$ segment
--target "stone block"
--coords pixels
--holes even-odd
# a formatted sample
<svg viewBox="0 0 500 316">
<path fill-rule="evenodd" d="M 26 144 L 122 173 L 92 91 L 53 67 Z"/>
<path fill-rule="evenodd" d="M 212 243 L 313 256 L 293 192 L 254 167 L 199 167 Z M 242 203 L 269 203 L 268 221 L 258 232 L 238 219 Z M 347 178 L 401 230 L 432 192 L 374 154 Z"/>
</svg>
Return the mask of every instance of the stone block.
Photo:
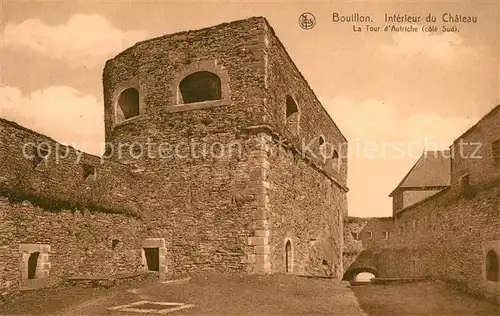
<svg viewBox="0 0 500 316">
<path fill-rule="evenodd" d="M 256 229 L 258 230 L 254 230 L 254 236 L 259 237 L 268 237 L 270 235 L 270 231 L 268 230 L 260 229 Z"/>
<path fill-rule="evenodd" d="M 252 229 L 255 230 L 267 230 L 269 229 L 269 225 L 267 219 L 255 219 L 252 224 Z"/>
<path fill-rule="evenodd" d="M 255 210 L 254 215 L 254 219 L 257 220 L 266 220 L 268 215 L 269 210 L 268 207 L 264 206 L 258 206 Z"/>
<path fill-rule="evenodd" d="M 269 196 L 266 194 L 261 194 L 257 195 L 255 200 L 258 205 L 268 205 L 269 203 Z"/>
<path fill-rule="evenodd" d="M 255 254 L 247 254 L 246 257 L 246 263 L 251 263 L 251 264 L 255 263 Z"/>
<path fill-rule="evenodd" d="M 267 178 L 267 170 L 263 168 L 259 167 L 258 167 L 251 169 L 249 176 L 251 181 L 260 180 L 266 180 Z"/>
<path fill-rule="evenodd" d="M 165 243 L 165 239 L 163 238 L 147 238 L 142 241 L 142 248 L 165 248 L 166 244 Z"/>
<path fill-rule="evenodd" d="M 39 261 L 42 262 L 48 262 L 49 260 L 49 255 L 46 253 L 42 253 L 40 256 Z"/>
<path fill-rule="evenodd" d="M 267 246 L 254 246 L 254 250 L 255 254 L 260 255 L 269 254 L 270 252 L 270 246 L 266 245 Z"/>
<path fill-rule="evenodd" d="M 262 264 L 255 264 L 254 267 L 254 271 L 252 271 L 256 274 L 270 274 L 271 272 L 271 266 L 269 262 Z"/>
<path fill-rule="evenodd" d="M 252 245 L 256 246 L 257 245 L 267 245 L 268 243 L 268 238 L 266 237 L 248 237 L 248 245 L 252 246 Z"/>
<path fill-rule="evenodd" d="M 260 265 L 269 263 L 269 255 L 267 254 L 255 254 L 255 263 L 256 265 Z"/>
</svg>

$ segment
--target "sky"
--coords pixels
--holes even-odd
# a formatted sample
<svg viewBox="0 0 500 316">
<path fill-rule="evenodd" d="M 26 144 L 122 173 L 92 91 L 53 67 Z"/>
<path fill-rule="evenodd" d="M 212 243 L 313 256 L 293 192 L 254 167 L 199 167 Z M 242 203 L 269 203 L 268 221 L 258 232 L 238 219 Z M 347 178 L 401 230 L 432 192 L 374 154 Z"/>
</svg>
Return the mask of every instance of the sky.
<svg viewBox="0 0 500 316">
<path fill-rule="evenodd" d="M 102 154 L 104 140 L 102 70 L 105 62 L 138 41 L 180 31 L 196 29 L 253 16 L 263 16 L 267 18 L 295 63 L 323 105 L 349 141 L 348 192 L 349 216 L 391 216 L 393 204 L 388 196 L 424 151 L 445 148 L 500 101 L 499 0 L 483 1 L 358 1 L 352 2 L 320 1 L 303 3 L 294 1 L 189 2 L 157 1 L 16 1 L 0 0 L 1 63 L 0 116 L 47 135 L 61 142 L 93 154 Z M 459 32 L 383 32 L 385 14 L 424 16 L 431 14 L 437 16 L 437 27 L 442 28 L 441 17 L 443 13 L 477 17 L 477 23 L 459 24 Z M 383 27 L 379 32 L 353 32 L 353 23 L 333 23 L 333 12 L 342 15 L 368 15 L 373 21 L 370 25 Z M 299 27 L 299 16 L 306 11 L 312 13 L 317 21 L 313 29 L 305 30 Z M 415 27 L 421 28 L 425 23 L 415 23 Z M 364 28 L 366 23 L 354 23 Z"/>
</svg>

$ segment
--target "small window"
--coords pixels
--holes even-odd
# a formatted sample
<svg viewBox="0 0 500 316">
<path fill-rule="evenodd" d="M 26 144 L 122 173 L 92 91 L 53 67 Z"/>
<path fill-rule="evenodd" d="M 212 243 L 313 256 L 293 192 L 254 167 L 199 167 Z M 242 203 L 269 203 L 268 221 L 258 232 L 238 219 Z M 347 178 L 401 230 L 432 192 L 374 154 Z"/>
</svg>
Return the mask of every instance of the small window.
<svg viewBox="0 0 500 316">
<path fill-rule="evenodd" d="M 332 163 L 334 166 L 334 167 L 338 168 L 339 164 L 339 155 L 337 151 L 338 150 L 334 150 L 333 152 L 332 159 Z"/>
<path fill-rule="evenodd" d="M 460 186 L 463 188 L 468 188 L 470 185 L 470 175 L 468 174 L 466 174 L 460 177 Z"/>
<path fill-rule="evenodd" d="M 28 279 L 35 279 L 37 275 L 36 274 L 36 273 L 38 269 L 38 260 L 40 253 L 41 252 L 34 252 L 30 254 L 28 261 Z"/>
<path fill-rule="evenodd" d="M 121 111 L 121 115 L 119 115 L 118 121 L 125 119 L 129 119 L 139 115 L 139 93 L 137 89 L 133 88 L 128 88 L 121 92 L 118 98 L 118 106 Z"/>
<path fill-rule="evenodd" d="M 486 279 L 490 281 L 493 281 L 498 282 L 499 280 L 499 261 L 498 256 L 495 251 L 491 250 L 490 249 L 487 253 L 486 258 Z"/>
<path fill-rule="evenodd" d="M 500 167 L 500 138 L 492 143 L 492 155 L 494 162 L 495 166 Z"/>
<path fill-rule="evenodd" d="M 373 232 L 370 230 L 369 229 L 366 233 L 367 237 L 367 239 L 370 239 L 370 241 L 373 237 Z"/>
<path fill-rule="evenodd" d="M 319 157 L 324 160 L 326 157 L 326 150 L 325 141 L 323 136 L 320 136 L 318 139 Z"/>
<path fill-rule="evenodd" d="M 351 234 L 354 240 L 359 240 L 359 234 L 356 232 L 351 232 Z"/>
<path fill-rule="evenodd" d="M 33 158 L 32 159 L 33 167 L 36 167 L 48 157 L 49 153 L 49 152 L 47 149 L 39 147 L 34 148 Z"/>
<path fill-rule="evenodd" d="M 179 85 L 180 94 L 182 98 L 182 102 L 178 103 L 191 103 L 207 101 L 213 100 L 217 100 L 221 99 L 221 81 L 219 77 L 215 74 L 211 72 L 204 71 L 200 71 L 189 75 L 182 80 Z"/>
<path fill-rule="evenodd" d="M 318 140 L 319 147 L 320 145 L 321 147 L 324 143 L 324 139 L 321 135 Z"/>
<path fill-rule="evenodd" d="M 382 239 L 387 240 L 389 239 L 389 232 L 387 231 L 382 231 L 381 234 Z"/>
<path fill-rule="evenodd" d="M 286 98 L 286 124 L 288 128 L 293 134 L 297 134 L 298 133 L 299 121 L 299 114 L 298 107 L 295 101 L 291 96 L 287 95 Z"/>
<path fill-rule="evenodd" d="M 417 220 L 415 220 L 417 219 L 413 220 L 413 230 L 416 230 L 417 228 Z"/>
<path fill-rule="evenodd" d="M 95 179 L 96 175 L 96 169 L 94 166 L 87 164 L 82 164 L 83 179 L 86 180 L 93 178 Z"/>
</svg>

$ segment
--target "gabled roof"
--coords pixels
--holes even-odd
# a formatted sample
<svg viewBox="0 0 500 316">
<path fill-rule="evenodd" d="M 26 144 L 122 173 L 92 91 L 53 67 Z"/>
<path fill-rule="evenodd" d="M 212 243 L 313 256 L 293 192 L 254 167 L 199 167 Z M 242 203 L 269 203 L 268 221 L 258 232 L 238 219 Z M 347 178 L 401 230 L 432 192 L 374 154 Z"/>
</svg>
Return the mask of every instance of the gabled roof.
<svg viewBox="0 0 500 316">
<path fill-rule="evenodd" d="M 500 111 L 500 104 L 499 104 L 494 107 L 477 122 L 458 137 L 457 137 L 453 143 L 455 143 L 461 140 L 464 136 L 472 131 L 484 120 L 488 117 L 493 115 L 499 111 Z"/>
<path fill-rule="evenodd" d="M 398 189 L 407 188 L 445 187 L 450 185 L 451 169 L 451 159 L 450 150 L 444 150 L 442 151 L 424 151 L 420 158 L 405 176 L 395 189 L 389 195 L 391 198 Z"/>
</svg>

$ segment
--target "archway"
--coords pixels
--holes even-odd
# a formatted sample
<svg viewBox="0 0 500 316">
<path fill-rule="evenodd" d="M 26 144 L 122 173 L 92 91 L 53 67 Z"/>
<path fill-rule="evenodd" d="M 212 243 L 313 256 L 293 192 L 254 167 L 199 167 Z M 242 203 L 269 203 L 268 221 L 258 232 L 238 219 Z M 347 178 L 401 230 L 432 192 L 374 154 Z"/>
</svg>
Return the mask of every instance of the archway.
<svg viewBox="0 0 500 316">
<path fill-rule="evenodd" d="M 28 279 L 35 279 L 39 255 L 41 253 L 37 252 L 32 252 L 34 253 L 31 253 L 29 258 L 28 261 Z"/>
<path fill-rule="evenodd" d="M 346 281 L 357 282 L 357 278 L 359 274 L 361 276 L 360 277 L 364 279 L 368 278 L 368 281 L 364 281 L 364 282 L 368 282 L 371 278 L 376 277 L 378 277 L 378 272 L 375 267 L 369 266 L 360 266 L 356 267 L 350 267 L 345 273 L 342 279 Z"/>
<path fill-rule="evenodd" d="M 372 278 L 375 278 L 375 276 L 373 273 L 369 272 L 361 272 L 355 275 L 353 280 L 356 282 L 370 282 Z"/>
<path fill-rule="evenodd" d="M 286 242 L 285 249 L 285 270 L 287 273 L 291 273 L 293 270 L 293 264 L 292 247 L 291 243 L 289 240 Z"/>
</svg>

